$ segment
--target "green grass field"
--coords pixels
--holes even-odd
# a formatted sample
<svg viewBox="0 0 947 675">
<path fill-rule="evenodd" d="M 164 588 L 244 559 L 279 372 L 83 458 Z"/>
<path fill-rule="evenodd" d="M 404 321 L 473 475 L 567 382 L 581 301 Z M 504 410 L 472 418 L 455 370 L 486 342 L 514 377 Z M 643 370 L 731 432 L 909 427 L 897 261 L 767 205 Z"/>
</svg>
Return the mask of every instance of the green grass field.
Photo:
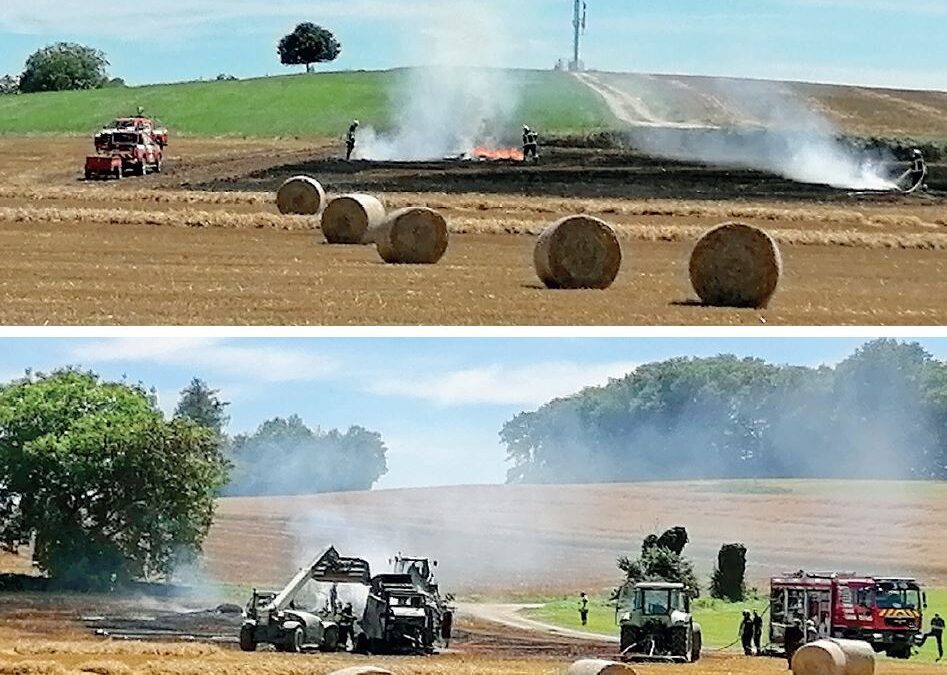
<svg viewBox="0 0 947 675">
<path fill-rule="evenodd" d="M 704 645 L 710 650 L 722 648 L 736 641 L 743 609 L 764 611 L 767 604 L 764 598 L 736 604 L 708 598 L 699 598 L 693 606 L 694 619 L 702 626 Z M 577 598 L 550 600 L 543 607 L 525 611 L 525 615 L 531 618 L 567 628 L 587 631 L 593 633 L 618 635 L 615 613 L 615 607 L 604 598 L 595 598 L 590 601 L 590 609 L 587 626 L 582 628 L 579 616 Z M 947 589 L 928 589 L 927 594 L 928 608 L 925 613 L 925 631 L 928 626 L 929 620 L 936 611 L 947 617 Z M 937 655 L 935 642 L 929 641 L 920 652 L 912 658 L 912 662 L 934 664 Z M 943 662 L 937 665 L 947 665 Z"/>
<path fill-rule="evenodd" d="M 403 69 L 386 71 L 348 72 L 285 76 L 238 81 L 203 82 L 0 97 L 0 134 L 85 134 L 118 116 L 133 113 L 138 105 L 157 117 L 175 133 L 194 136 L 302 137 L 341 136 L 353 117 L 380 130 L 391 126 L 391 98 L 400 83 L 411 71 Z M 551 134 L 584 133 L 616 125 L 604 102 L 569 75 L 554 71 L 520 71 L 509 72 L 522 95 L 514 124 L 525 121 Z"/>
</svg>

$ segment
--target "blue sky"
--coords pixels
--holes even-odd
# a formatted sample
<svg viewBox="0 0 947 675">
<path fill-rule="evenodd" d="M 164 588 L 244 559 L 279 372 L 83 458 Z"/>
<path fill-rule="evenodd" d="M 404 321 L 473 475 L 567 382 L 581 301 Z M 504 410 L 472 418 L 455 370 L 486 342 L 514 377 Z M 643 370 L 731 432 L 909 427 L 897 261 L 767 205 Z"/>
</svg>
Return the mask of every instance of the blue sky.
<svg viewBox="0 0 947 675">
<path fill-rule="evenodd" d="M 332 68 L 373 69 L 430 62 L 437 57 L 423 49 L 425 34 L 450 16 L 453 28 L 470 34 L 465 56 L 472 63 L 494 63 L 498 43 L 502 45 L 505 64 L 544 69 L 570 53 L 572 0 L 182 0 L 154 0 L 144 3 L 91 0 L 1 0 L 0 5 L 0 72 L 19 72 L 27 55 L 41 45 L 57 40 L 78 41 L 102 48 L 111 58 L 113 73 L 132 83 L 210 78 L 223 71 L 244 77 L 288 72 L 276 58 L 275 43 L 299 21 L 310 20 L 331 28 L 344 44 L 343 55 Z M 947 16 L 947 1 L 937 0 L 590 0 L 585 61 L 596 69 L 796 79 L 947 90 L 947 42 L 943 39 Z M 477 5 L 480 19 L 473 19 L 470 6 Z"/>
<path fill-rule="evenodd" d="M 497 435 L 503 423 L 518 412 L 624 374 L 640 363 L 686 355 L 707 356 L 725 353 L 762 357 L 772 362 L 811 365 L 838 363 L 866 340 L 853 338 L 599 338 L 433 338 L 324 338 L 222 339 L 200 338 L 28 339 L 2 338 L 0 380 L 8 381 L 30 368 L 44 372 L 63 365 L 80 365 L 94 370 L 109 379 L 137 380 L 157 390 L 161 407 L 171 412 L 181 389 L 195 376 L 203 378 L 231 402 L 231 433 L 252 430 L 265 419 L 297 413 L 311 426 L 346 428 L 355 423 L 380 432 L 389 446 L 389 473 L 378 487 L 497 483 L 504 481 L 506 466 Z M 921 343 L 938 358 L 947 360 L 947 339 L 921 339 Z"/>
</svg>

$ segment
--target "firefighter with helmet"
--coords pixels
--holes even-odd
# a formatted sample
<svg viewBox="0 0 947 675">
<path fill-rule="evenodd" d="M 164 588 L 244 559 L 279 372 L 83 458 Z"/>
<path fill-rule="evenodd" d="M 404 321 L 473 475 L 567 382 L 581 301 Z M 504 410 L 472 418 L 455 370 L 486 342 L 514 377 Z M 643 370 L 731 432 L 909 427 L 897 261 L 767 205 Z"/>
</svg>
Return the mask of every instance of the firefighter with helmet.
<svg viewBox="0 0 947 675">
<path fill-rule="evenodd" d="M 805 636 L 802 619 L 794 618 L 793 623 L 786 627 L 784 635 L 784 645 L 789 669 L 792 669 L 792 660 L 795 653 L 805 643 Z"/>
<path fill-rule="evenodd" d="M 911 153 L 911 167 L 899 178 L 899 183 L 907 182 L 906 191 L 915 191 L 919 189 L 926 189 L 925 182 L 928 176 L 928 168 L 923 156 L 922 151 L 918 148 L 914 148 Z"/>
<path fill-rule="evenodd" d="M 346 160 L 350 160 L 354 151 L 356 144 L 356 132 L 359 126 L 359 120 L 355 119 L 351 124 L 346 135 Z"/>
<path fill-rule="evenodd" d="M 524 124 L 523 129 L 523 135 L 522 139 L 523 143 L 523 156 L 525 161 L 531 157 L 535 163 L 539 158 L 538 149 L 538 134 L 527 125 Z"/>
<path fill-rule="evenodd" d="M 945 626 L 945 622 L 939 613 L 935 613 L 930 623 L 930 631 L 924 634 L 917 647 L 923 647 L 928 638 L 934 638 L 938 649 L 938 655 L 937 662 L 943 658 L 943 634 Z"/>
</svg>

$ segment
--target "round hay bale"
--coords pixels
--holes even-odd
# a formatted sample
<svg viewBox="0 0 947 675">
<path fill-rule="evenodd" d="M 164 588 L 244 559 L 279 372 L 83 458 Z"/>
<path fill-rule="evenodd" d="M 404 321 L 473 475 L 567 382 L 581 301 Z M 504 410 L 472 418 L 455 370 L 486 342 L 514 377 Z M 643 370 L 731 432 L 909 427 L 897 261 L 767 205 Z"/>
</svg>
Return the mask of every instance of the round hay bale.
<svg viewBox="0 0 947 675">
<path fill-rule="evenodd" d="M 782 261 L 779 249 L 775 241 L 761 229 L 740 223 L 725 223 L 709 231 L 698 241 L 691 255 L 689 269 L 692 285 L 703 303 L 713 306 L 749 308 L 762 308 L 767 305 L 775 292 L 782 273 Z"/>
<path fill-rule="evenodd" d="M 349 194 L 332 199 L 326 207 L 322 215 L 321 222 L 322 230 L 328 244 L 361 244 L 372 243 L 370 232 L 384 222 L 386 215 L 385 208 L 377 198 L 363 194 Z"/>
<path fill-rule="evenodd" d="M 622 264 L 622 250 L 615 231 L 607 223 L 594 217 L 580 215 L 563 218 L 550 225 L 539 237 L 534 250 L 534 265 L 539 278 L 548 288 L 563 289 L 604 289 L 609 287 L 616 278 Z"/>
<path fill-rule="evenodd" d="M 844 654 L 846 659 L 845 675 L 874 675 L 876 663 L 876 655 L 873 649 L 869 643 L 860 640 L 838 639 L 829 639 L 829 641 L 839 646 Z"/>
<path fill-rule="evenodd" d="M 285 181 L 280 187 L 277 193 L 277 205 L 281 214 L 314 215 L 321 213 L 325 205 L 326 197 L 325 191 L 319 182 L 307 176 L 295 176 Z"/>
<path fill-rule="evenodd" d="M 446 221 L 441 214 L 431 208 L 417 207 L 407 207 L 391 213 L 377 229 L 373 230 L 372 235 L 379 254 L 385 262 L 399 264 L 436 264 L 445 253 L 448 246 L 448 230 Z"/>
<path fill-rule="evenodd" d="M 395 675 L 391 671 L 381 667 L 369 665 L 365 666 L 353 666 L 333 671 L 327 675 Z"/>
<path fill-rule="evenodd" d="M 791 664 L 793 675 L 846 675 L 846 657 L 840 646 L 828 640 L 818 640 L 798 648 L 793 656 Z"/>
<path fill-rule="evenodd" d="M 636 675 L 636 671 L 630 666 L 626 664 L 607 660 L 597 659 L 582 659 L 571 664 L 565 672 L 566 675 Z"/>
</svg>

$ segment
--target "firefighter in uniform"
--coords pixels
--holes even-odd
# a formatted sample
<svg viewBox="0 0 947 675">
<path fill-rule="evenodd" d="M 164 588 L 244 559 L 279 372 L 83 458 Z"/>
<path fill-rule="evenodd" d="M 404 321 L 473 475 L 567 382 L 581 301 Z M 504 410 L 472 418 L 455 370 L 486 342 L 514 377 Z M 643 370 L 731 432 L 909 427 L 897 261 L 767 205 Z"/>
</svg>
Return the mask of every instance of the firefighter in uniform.
<svg viewBox="0 0 947 675">
<path fill-rule="evenodd" d="M 355 620 L 352 603 L 348 601 L 341 610 L 339 618 L 339 644 L 344 651 L 347 647 L 347 642 L 351 637 L 354 647 L 354 635 L 353 628 Z"/>
<path fill-rule="evenodd" d="M 356 132 L 359 126 L 359 120 L 354 120 L 350 126 L 346 135 L 346 160 L 350 160 L 354 151 L 356 144 Z"/>
<path fill-rule="evenodd" d="M 753 641 L 755 654 L 760 656 L 761 650 L 761 643 L 763 628 L 763 621 L 762 616 L 760 616 L 757 610 L 753 610 L 752 624 L 753 626 Z"/>
<path fill-rule="evenodd" d="M 744 654 L 748 656 L 752 655 L 752 643 L 754 631 L 753 621 L 749 611 L 744 611 L 739 631 Z"/>
<path fill-rule="evenodd" d="M 938 649 L 938 662 L 943 658 L 943 634 L 945 626 L 945 620 L 936 612 L 930 623 L 930 631 L 923 636 L 918 646 L 923 647 L 929 637 L 934 638 Z"/>
<path fill-rule="evenodd" d="M 539 160 L 538 147 L 538 134 L 527 125 L 524 125 L 523 130 L 523 151 L 524 161 L 525 161 L 532 157 L 534 162 Z"/>
<path fill-rule="evenodd" d="M 587 624 L 589 610 L 588 607 L 588 600 L 586 592 L 580 593 L 579 608 L 578 606 L 580 617 L 581 625 L 586 626 Z"/>
<path fill-rule="evenodd" d="M 784 637 L 784 645 L 789 668 L 792 669 L 792 659 L 795 653 L 802 645 L 805 640 L 805 636 L 802 625 L 802 620 L 797 618 L 792 624 L 786 627 Z"/>
<path fill-rule="evenodd" d="M 925 182 L 928 176 L 928 168 L 923 156 L 923 154 L 919 148 L 914 148 L 911 154 L 911 167 L 905 172 L 901 176 L 898 180 L 898 184 L 903 185 L 904 191 L 913 191 L 926 188 Z"/>
</svg>

